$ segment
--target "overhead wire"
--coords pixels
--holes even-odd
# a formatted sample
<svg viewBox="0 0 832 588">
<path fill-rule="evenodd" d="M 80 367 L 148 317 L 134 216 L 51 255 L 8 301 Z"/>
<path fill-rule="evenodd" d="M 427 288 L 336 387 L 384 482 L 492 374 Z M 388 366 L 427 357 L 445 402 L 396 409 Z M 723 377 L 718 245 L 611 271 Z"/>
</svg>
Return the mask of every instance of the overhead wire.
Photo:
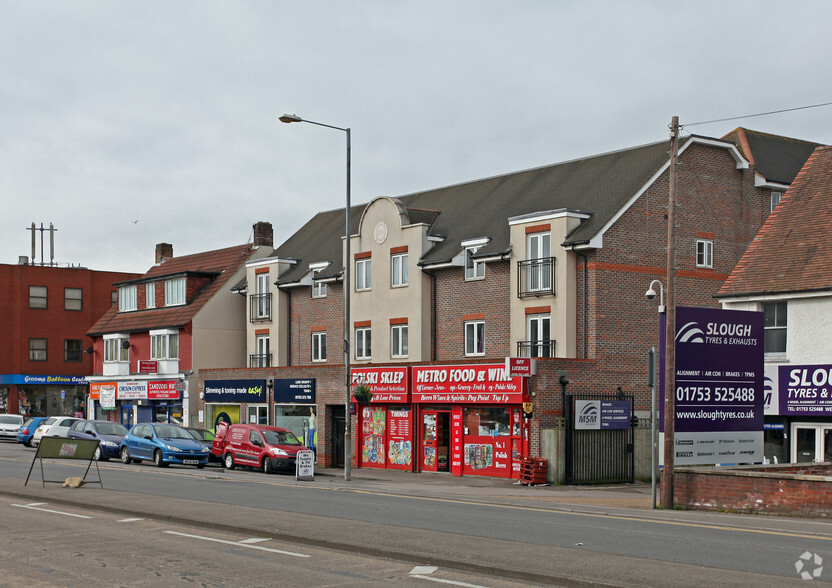
<svg viewBox="0 0 832 588">
<path fill-rule="evenodd" d="M 747 115 L 724 118 L 690 123 L 686 123 L 684 127 L 722 122 L 769 115 L 819 107 L 828 106 L 832 105 L 832 102 L 818 104 L 798 107 L 797 107 Z"/>
</svg>

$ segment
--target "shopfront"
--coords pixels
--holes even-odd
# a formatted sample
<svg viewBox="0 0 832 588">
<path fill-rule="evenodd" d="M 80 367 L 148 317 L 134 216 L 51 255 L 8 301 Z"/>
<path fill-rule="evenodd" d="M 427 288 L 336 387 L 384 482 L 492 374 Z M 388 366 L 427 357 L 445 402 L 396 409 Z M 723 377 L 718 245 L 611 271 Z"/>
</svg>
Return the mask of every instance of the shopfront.
<svg viewBox="0 0 832 588">
<path fill-rule="evenodd" d="M 105 382 L 99 381 L 90 383 L 90 399 L 93 407 L 92 416 L 97 419 L 117 421 L 129 428 L 140 422 L 166 422 L 187 426 L 184 420 L 181 388 L 184 383 L 178 380 L 153 379 L 149 380 L 114 381 Z"/>
<path fill-rule="evenodd" d="M 0 412 L 14 413 L 26 416 L 85 416 L 88 390 L 88 383 L 86 378 L 82 376 L 10 374 L 12 375 L 0 375 Z"/>
<path fill-rule="evenodd" d="M 399 469 L 413 471 L 415 463 L 414 450 L 414 422 L 409 390 L 409 368 L 405 366 L 384 366 L 351 369 L 351 380 L 353 384 L 363 383 L 370 387 L 372 397 L 369 403 L 357 405 L 357 442 L 358 453 L 357 460 L 360 467 Z"/>
<path fill-rule="evenodd" d="M 524 377 L 508 377 L 504 364 L 487 364 L 483 365 L 412 366 L 412 400 L 416 413 L 418 471 L 449 471 L 454 475 L 483 475 L 499 477 L 520 477 L 520 458 L 528 454 L 529 429 L 528 422 L 523 416 L 522 405 L 527 395 Z"/>
<path fill-rule="evenodd" d="M 266 394 L 266 381 L 262 379 L 242 379 L 240 380 L 205 380 L 203 393 L 204 407 L 199 419 L 200 425 L 209 430 L 215 430 L 218 423 L 222 421 L 230 424 L 243 423 L 268 424 L 268 404 Z"/>
<path fill-rule="evenodd" d="M 318 412 L 316 402 L 316 379 L 274 379 L 272 383 L 273 397 L 273 425 L 291 430 L 302 443 L 317 454 L 317 422 Z"/>
</svg>

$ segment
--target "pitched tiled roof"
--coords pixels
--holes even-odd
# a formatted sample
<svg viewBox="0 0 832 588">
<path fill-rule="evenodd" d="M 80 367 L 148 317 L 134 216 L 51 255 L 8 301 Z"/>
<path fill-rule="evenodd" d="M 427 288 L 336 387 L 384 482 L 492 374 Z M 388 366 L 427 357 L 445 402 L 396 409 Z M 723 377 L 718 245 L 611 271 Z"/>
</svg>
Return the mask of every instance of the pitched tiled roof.
<svg viewBox="0 0 832 588">
<path fill-rule="evenodd" d="M 815 150 L 763 226 L 717 295 L 722 297 L 832 290 L 832 239 L 828 228 L 832 225 L 832 147 L 822 147 Z"/>
<path fill-rule="evenodd" d="M 166 259 L 163 263 L 152 267 L 143 277 L 127 282 L 122 282 L 121 285 L 146 283 L 153 280 L 180 274 L 216 275 L 187 305 L 119 313 L 115 305 L 88 330 L 88 335 L 97 335 L 120 332 L 132 332 L 158 328 L 171 328 L 182 327 L 192 320 L 199 310 L 223 287 L 236 271 L 251 255 L 254 250 L 251 244 Z"/>
<path fill-rule="evenodd" d="M 727 135 L 723 139 L 735 143 L 752 165 L 756 165 L 756 171 L 768 181 L 787 185 L 791 183 L 815 148 L 822 145 L 817 143 L 768 134 L 739 127 Z"/>
</svg>

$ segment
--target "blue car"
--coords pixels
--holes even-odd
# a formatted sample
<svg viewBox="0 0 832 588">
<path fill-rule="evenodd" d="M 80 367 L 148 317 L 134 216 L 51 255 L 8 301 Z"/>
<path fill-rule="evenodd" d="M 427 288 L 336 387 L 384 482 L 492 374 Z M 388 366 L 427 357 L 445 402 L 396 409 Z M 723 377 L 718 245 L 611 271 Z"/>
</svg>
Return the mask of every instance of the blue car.
<svg viewBox="0 0 832 588">
<path fill-rule="evenodd" d="M 205 445 L 195 439 L 182 427 L 174 424 L 162 423 L 141 423 L 133 426 L 121 442 L 120 455 L 122 463 L 128 464 L 132 462 L 139 463 L 144 460 L 152 460 L 157 467 L 165 467 L 171 464 L 194 465 L 201 470 L 207 463 L 210 451 Z"/>
<path fill-rule="evenodd" d="M 42 416 L 31 417 L 26 420 L 21 427 L 20 431 L 17 435 L 17 442 L 23 444 L 27 447 L 32 447 L 32 438 L 39 425 L 48 419 L 48 417 Z"/>
<path fill-rule="evenodd" d="M 93 457 L 96 460 L 106 461 L 112 458 L 120 458 L 121 441 L 127 434 L 127 429 L 119 423 L 103 420 L 92 420 L 82 419 L 72 424 L 67 433 L 67 438 L 86 439 L 99 439 L 100 443 Z"/>
</svg>

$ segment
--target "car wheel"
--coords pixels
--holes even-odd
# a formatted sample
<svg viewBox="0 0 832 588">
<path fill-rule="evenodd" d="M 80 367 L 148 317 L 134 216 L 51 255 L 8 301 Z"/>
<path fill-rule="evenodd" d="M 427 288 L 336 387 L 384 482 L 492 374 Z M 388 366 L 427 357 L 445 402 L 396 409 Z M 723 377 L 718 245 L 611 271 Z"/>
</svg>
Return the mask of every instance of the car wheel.
<svg viewBox="0 0 832 588">
<path fill-rule="evenodd" d="M 31 440 L 24 442 L 24 446 L 29 448 L 33 447 Z"/>
<path fill-rule="evenodd" d="M 205 464 L 197 464 L 197 469 L 203 469 L 205 468 Z"/>
<path fill-rule="evenodd" d="M 130 464 L 132 460 L 131 459 L 127 447 L 122 447 L 121 452 L 121 459 L 122 463 L 126 464 Z"/>
<path fill-rule="evenodd" d="M 93 460 L 97 461 L 101 461 L 102 459 L 102 454 L 100 446 L 96 448 L 96 449 L 93 456 Z"/>
<path fill-rule="evenodd" d="M 223 460 L 223 464 L 226 469 L 233 470 L 236 466 L 234 462 L 233 456 L 231 452 L 225 454 Z"/>
<path fill-rule="evenodd" d="M 164 462 L 163 457 L 161 450 L 157 449 L 154 453 L 154 462 L 155 466 L 161 468 L 166 466 L 167 464 Z"/>
<path fill-rule="evenodd" d="M 270 458 L 266 457 L 264 457 L 263 462 L 263 472 L 266 474 L 270 474 L 274 473 L 274 467 L 272 462 Z"/>
</svg>

